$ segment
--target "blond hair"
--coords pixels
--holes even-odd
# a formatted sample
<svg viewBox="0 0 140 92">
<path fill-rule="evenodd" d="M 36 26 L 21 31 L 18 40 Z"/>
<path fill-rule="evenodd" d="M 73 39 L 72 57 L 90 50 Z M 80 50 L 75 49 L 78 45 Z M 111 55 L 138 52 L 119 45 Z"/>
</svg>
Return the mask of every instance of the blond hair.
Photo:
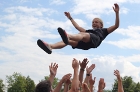
<svg viewBox="0 0 140 92">
<path fill-rule="evenodd" d="M 103 28 L 103 23 L 102 19 L 98 18 L 94 18 L 94 19 L 98 19 L 102 26 Z"/>
</svg>

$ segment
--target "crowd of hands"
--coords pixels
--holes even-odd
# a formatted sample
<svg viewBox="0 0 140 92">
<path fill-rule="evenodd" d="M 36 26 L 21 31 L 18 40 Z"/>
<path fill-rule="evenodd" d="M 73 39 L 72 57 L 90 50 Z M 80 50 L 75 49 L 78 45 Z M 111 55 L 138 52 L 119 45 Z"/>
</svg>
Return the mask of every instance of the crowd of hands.
<svg viewBox="0 0 140 92">
<path fill-rule="evenodd" d="M 51 86 L 51 91 L 49 92 L 61 92 L 62 87 L 64 84 L 63 92 L 94 92 L 94 86 L 96 77 L 93 78 L 92 76 L 92 72 L 95 67 L 95 64 L 91 64 L 89 67 L 87 66 L 88 62 L 89 62 L 87 58 L 84 58 L 83 61 L 78 61 L 78 60 L 74 58 L 72 61 L 72 67 L 74 72 L 73 73 L 73 78 L 71 73 L 69 73 L 63 76 L 59 82 L 58 83 L 57 85 L 53 90 L 52 86 Z M 54 63 L 51 63 L 50 67 L 49 65 L 50 75 L 48 79 L 50 81 L 51 85 L 52 85 L 53 82 L 56 75 L 57 74 L 58 64 Z M 122 84 L 121 76 L 120 75 L 119 70 L 114 70 L 114 74 L 116 77 L 118 81 L 118 92 L 124 92 Z M 97 92 L 103 92 L 104 89 L 106 85 L 105 84 L 104 78 L 100 78 L 99 82 L 98 83 L 98 87 Z M 86 71 L 86 75 L 83 81 L 84 73 L 84 71 Z"/>
</svg>

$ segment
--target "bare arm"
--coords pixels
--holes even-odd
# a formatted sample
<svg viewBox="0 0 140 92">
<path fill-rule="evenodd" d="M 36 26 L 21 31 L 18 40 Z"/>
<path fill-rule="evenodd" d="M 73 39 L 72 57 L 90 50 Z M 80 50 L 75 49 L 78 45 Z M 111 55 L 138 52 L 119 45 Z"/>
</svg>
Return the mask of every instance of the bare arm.
<svg viewBox="0 0 140 92">
<path fill-rule="evenodd" d="M 80 66 L 79 79 L 79 80 L 82 85 L 83 79 L 84 71 L 86 67 L 86 65 L 87 65 L 89 61 L 88 62 L 87 58 L 83 58 L 85 59 L 81 62 L 79 61 Z"/>
<path fill-rule="evenodd" d="M 95 67 L 95 64 L 92 64 L 88 69 L 88 67 L 87 65 L 86 72 L 86 77 L 84 81 L 85 84 L 86 82 L 88 86 L 90 75 L 92 71 Z"/>
<path fill-rule="evenodd" d="M 70 19 L 73 25 L 77 30 L 81 32 L 85 32 L 86 30 L 78 25 L 71 16 L 69 12 L 63 12 L 65 13 L 65 17 L 66 15 L 68 19 Z"/>
<path fill-rule="evenodd" d="M 104 78 L 100 78 L 98 86 L 98 91 L 96 92 L 103 92 L 103 90 L 105 87 L 105 85 Z"/>
<path fill-rule="evenodd" d="M 93 92 L 94 92 L 93 88 L 94 88 L 95 81 L 96 77 L 95 76 L 93 80 L 92 78 L 92 74 L 91 74 L 89 79 L 89 83 L 90 91 Z"/>
<path fill-rule="evenodd" d="M 72 91 L 77 92 L 78 89 L 79 91 L 79 82 L 80 84 L 79 79 L 78 72 L 79 66 L 79 62 L 74 58 L 72 62 L 72 66 L 74 70 L 74 72 L 72 81 L 71 88 L 69 91 L 70 92 L 74 92 Z"/>
<path fill-rule="evenodd" d="M 118 70 L 114 70 L 114 74 L 117 78 L 118 82 L 118 92 L 124 92 L 122 82 L 119 71 Z"/>
<path fill-rule="evenodd" d="M 63 92 L 68 92 L 69 88 L 70 83 L 71 85 L 71 80 L 69 79 L 65 82 L 64 87 L 64 88 Z"/>
<path fill-rule="evenodd" d="M 52 84 L 54 80 L 54 76 L 55 77 L 57 72 L 58 64 L 54 63 L 55 64 L 51 63 L 51 65 L 49 67 L 50 71 L 50 75 L 48 80 L 50 80 L 51 84 Z"/>
<path fill-rule="evenodd" d="M 108 28 L 107 27 L 108 33 L 114 32 L 112 31 L 116 30 L 119 26 L 119 5 L 115 3 L 114 6 L 115 4 L 115 9 L 113 6 L 113 10 L 114 10 L 116 14 L 116 18 L 115 25 L 112 26 Z"/>
</svg>

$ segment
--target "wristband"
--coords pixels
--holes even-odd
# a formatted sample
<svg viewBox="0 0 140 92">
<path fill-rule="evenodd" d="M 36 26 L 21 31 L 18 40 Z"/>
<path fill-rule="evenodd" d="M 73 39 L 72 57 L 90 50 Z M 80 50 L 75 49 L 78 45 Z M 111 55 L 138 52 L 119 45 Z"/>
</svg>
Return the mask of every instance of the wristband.
<svg viewBox="0 0 140 92">
<path fill-rule="evenodd" d="M 88 76 L 90 76 L 90 74 L 85 74 Z"/>
<path fill-rule="evenodd" d="M 71 20 L 72 20 L 72 17 L 68 18 Z"/>
<path fill-rule="evenodd" d="M 80 70 L 84 71 L 85 70 L 81 68 Z"/>
</svg>

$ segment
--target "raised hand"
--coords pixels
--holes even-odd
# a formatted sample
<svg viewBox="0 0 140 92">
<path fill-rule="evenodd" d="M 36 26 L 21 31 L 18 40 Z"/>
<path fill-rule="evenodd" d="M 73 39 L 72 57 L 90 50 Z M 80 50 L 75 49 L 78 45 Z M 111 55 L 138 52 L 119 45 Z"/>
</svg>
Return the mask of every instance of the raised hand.
<svg viewBox="0 0 140 92">
<path fill-rule="evenodd" d="M 51 63 L 50 67 L 49 65 L 50 75 L 55 76 L 57 72 L 58 64 L 55 63 Z"/>
<path fill-rule="evenodd" d="M 72 75 L 70 72 L 69 74 L 67 74 L 62 77 L 62 82 L 64 82 L 62 83 L 67 82 L 68 79 L 69 81 Z"/>
<path fill-rule="evenodd" d="M 82 62 L 79 61 L 80 66 L 83 71 L 86 67 L 88 63 L 89 62 L 87 58 L 84 58 Z"/>
<path fill-rule="evenodd" d="M 120 74 L 118 70 L 114 70 L 114 75 L 118 78 L 116 79 L 121 80 Z"/>
<path fill-rule="evenodd" d="M 105 83 L 103 78 L 100 78 L 98 86 L 98 92 L 103 92 L 103 90 L 105 87 Z"/>
<path fill-rule="evenodd" d="M 118 92 L 124 92 L 123 87 L 123 86 L 120 74 L 118 70 L 114 70 L 114 75 L 117 77 L 118 81 Z"/>
<path fill-rule="evenodd" d="M 79 63 L 77 59 L 76 61 L 75 57 L 72 62 L 72 65 L 73 69 L 79 69 Z"/>
<path fill-rule="evenodd" d="M 87 74 L 90 74 L 95 67 L 95 64 L 92 64 L 88 69 L 88 65 L 86 69 Z"/>
<path fill-rule="evenodd" d="M 93 80 L 92 78 L 92 74 L 91 73 L 89 79 L 89 83 L 92 87 L 95 83 L 95 81 L 96 77 L 95 76 Z"/>
<path fill-rule="evenodd" d="M 67 79 L 65 83 L 67 85 L 71 84 L 72 81 L 69 79 Z"/>
<path fill-rule="evenodd" d="M 72 18 L 69 12 L 64 12 L 65 16 L 69 19 L 71 19 Z"/>
<path fill-rule="evenodd" d="M 113 7 L 113 9 L 117 14 L 119 11 L 119 6 L 116 2 L 114 5 L 116 7 Z"/>
</svg>

